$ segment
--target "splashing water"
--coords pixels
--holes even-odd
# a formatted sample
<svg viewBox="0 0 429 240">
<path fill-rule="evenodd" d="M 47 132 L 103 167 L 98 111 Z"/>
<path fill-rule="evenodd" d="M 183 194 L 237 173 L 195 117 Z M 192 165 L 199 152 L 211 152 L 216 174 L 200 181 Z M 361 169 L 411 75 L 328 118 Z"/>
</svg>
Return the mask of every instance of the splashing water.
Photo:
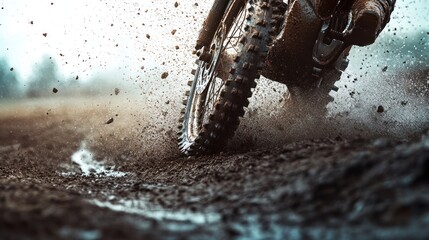
<svg viewBox="0 0 429 240">
<path fill-rule="evenodd" d="M 71 157 L 72 162 L 78 164 L 82 172 L 82 175 L 87 176 L 91 175 L 91 174 L 107 176 L 108 177 L 123 177 L 128 174 L 123 172 L 113 170 L 113 167 L 106 167 L 103 161 L 98 161 L 94 159 L 94 155 L 87 147 L 85 142 L 82 143 L 78 151 L 75 152 Z"/>
</svg>

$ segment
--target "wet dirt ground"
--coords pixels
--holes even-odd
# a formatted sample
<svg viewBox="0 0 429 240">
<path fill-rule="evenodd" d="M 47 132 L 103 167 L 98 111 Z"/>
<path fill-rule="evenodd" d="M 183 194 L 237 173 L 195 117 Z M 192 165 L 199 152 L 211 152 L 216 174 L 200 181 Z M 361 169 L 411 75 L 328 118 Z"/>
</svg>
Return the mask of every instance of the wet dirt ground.
<svg viewBox="0 0 429 240">
<path fill-rule="evenodd" d="M 183 157 L 176 153 L 164 158 L 161 147 L 146 155 L 133 151 L 139 143 L 133 136 L 120 132 L 126 125 L 119 126 L 117 119 L 109 124 L 110 113 L 107 109 L 95 111 L 90 107 L 75 108 L 70 104 L 60 110 L 47 107 L 32 108 L 24 111 L 21 105 L 1 108 L 0 118 L 0 239 L 399 239 L 429 239 L 429 135 L 424 133 L 416 138 L 396 140 L 386 138 L 362 139 L 327 138 L 306 140 L 250 151 L 235 151 L 201 157 Z"/>
</svg>

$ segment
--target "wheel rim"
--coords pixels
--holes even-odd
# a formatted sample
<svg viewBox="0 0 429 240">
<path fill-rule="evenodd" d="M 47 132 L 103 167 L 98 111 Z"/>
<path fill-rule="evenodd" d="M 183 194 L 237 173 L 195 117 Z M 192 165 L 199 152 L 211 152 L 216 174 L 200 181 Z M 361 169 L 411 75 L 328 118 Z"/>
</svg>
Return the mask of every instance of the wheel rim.
<svg viewBox="0 0 429 240">
<path fill-rule="evenodd" d="M 232 64 L 232 58 L 238 54 L 239 50 L 239 38 L 243 35 L 247 12 L 247 6 L 239 11 L 238 15 L 234 20 L 232 25 L 228 31 L 227 27 L 222 23 L 215 34 L 211 45 L 210 52 L 212 56 L 211 60 L 208 62 L 199 61 L 192 89 L 190 95 L 193 101 L 188 101 L 187 106 L 187 113 L 185 125 L 185 129 L 189 141 L 195 141 L 204 125 L 208 122 L 227 79 L 227 73 L 225 72 Z"/>
</svg>

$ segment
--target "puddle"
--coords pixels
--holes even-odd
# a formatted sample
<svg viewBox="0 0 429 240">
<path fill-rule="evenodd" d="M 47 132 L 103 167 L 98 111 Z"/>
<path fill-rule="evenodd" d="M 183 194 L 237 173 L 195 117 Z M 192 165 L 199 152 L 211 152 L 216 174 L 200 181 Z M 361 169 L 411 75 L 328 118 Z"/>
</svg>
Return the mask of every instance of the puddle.
<svg viewBox="0 0 429 240">
<path fill-rule="evenodd" d="M 153 206 L 148 204 L 147 201 L 139 199 L 141 200 L 121 200 L 116 203 L 107 202 L 103 202 L 98 200 L 90 200 L 90 203 L 103 208 L 107 208 L 116 211 L 135 214 L 141 215 L 145 217 L 161 221 L 166 221 L 187 222 L 199 225 L 218 222 L 220 221 L 220 215 L 215 213 L 202 213 L 187 211 L 188 210 L 173 211 L 164 209 L 158 206 Z"/>
<path fill-rule="evenodd" d="M 127 173 L 119 171 L 115 171 L 113 166 L 106 166 L 104 161 L 99 161 L 94 158 L 94 154 L 88 149 L 85 142 L 82 142 L 80 147 L 71 157 L 72 162 L 78 165 L 81 171 L 83 176 L 88 176 L 92 174 L 99 176 L 116 177 L 123 177 L 127 175 Z"/>
</svg>

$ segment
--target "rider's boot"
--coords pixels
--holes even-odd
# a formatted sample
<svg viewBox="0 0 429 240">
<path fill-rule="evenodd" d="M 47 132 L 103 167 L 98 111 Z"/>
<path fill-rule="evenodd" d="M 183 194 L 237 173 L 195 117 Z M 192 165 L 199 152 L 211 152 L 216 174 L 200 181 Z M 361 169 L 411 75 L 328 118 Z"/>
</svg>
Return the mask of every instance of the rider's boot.
<svg viewBox="0 0 429 240">
<path fill-rule="evenodd" d="M 355 0 L 352 6 L 352 25 L 346 33 L 347 38 L 350 39 L 350 44 L 361 46 L 365 46 L 374 43 L 377 37 L 389 21 L 392 10 L 393 12 L 394 5 L 396 0 Z"/>
</svg>

